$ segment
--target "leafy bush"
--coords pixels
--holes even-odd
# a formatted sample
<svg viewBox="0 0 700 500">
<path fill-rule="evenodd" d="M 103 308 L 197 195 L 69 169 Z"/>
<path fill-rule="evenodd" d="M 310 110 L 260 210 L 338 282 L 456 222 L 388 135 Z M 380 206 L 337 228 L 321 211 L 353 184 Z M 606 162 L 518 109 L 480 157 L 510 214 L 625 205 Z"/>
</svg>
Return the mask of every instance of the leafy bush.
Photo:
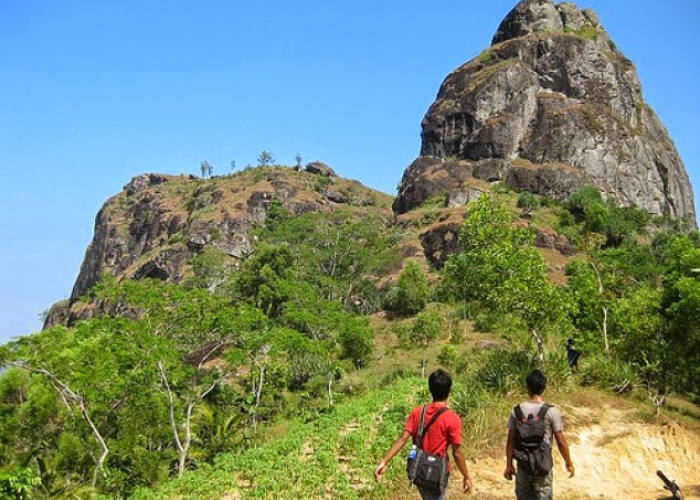
<svg viewBox="0 0 700 500">
<path fill-rule="evenodd" d="M 525 385 L 525 379 L 532 367 L 529 357 L 523 352 L 497 349 L 488 351 L 483 356 L 482 366 L 478 370 L 475 376 L 475 381 L 490 392 L 502 395 L 511 394 L 520 392 Z"/>
<path fill-rule="evenodd" d="M 583 363 L 580 372 L 580 383 L 585 386 L 596 386 L 619 393 L 626 393 L 631 391 L 639 385 L 637 373 L 635 368 L 632 364 L 616 358 L 601 354 L 590 357 Z"/>
<path fill-rule="evenodd" d="M 650 217 L 646 211 L 631 207 L 619 207 L 614 197 L 604 200 L 600 191 L 592 186 L 584 186 L 572 195 L 568 200 L 567 208 L 574 217 L 576 221 L 582 223 L 584 231 L 602 234 L 606 239 L 605 245 L 611 247 L 617 247 L 634 235 L 643 230 Z"/>
<path fill-rule="evenodd" d="M 517 203 L 517 207 L 522 209 L 524 213 L 528 214 L 530 213 L 539 206 L 539 202 L 533 193 L 528 191 L 524 191 L 518 196 Z"/>
<path fill-rule="evenodd" d="M 431 293 L 427 278 L 418 263 L 414 261 L 409 261 L 404 267 L 400 275 L 396 286 L 391 288 L 385 296 L 383 305 L 386 310 L 402 315 L 412 315 L 421 311 L 426 305 Z"/>
<path fill-rule="evenodd" d="M 570 383 L 571 379 L 571 373 L 565 350 L 561 349 L 562 350 L 548 351 L 543 370 L 547 377 L 549 386 L 560 388 Z"/>
<path fill-rule="evenodd" d="M 34 498 L 33 492 L 40 483 L 40 479 L 34 473 L 30 468 L 17 468 L 12 470 L 0 470 L 0 500 L 22 500 Z"/>
</svg>

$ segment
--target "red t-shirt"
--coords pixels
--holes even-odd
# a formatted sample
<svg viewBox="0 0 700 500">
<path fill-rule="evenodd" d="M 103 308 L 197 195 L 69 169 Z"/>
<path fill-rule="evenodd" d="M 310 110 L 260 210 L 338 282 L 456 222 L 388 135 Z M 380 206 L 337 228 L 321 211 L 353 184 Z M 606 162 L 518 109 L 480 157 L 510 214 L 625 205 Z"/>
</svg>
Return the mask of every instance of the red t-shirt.
<svg viewBox="0 0 700 500">
<path fill-rule="evenodd" d="M 442 413 L 423 436 L 421 446 L 427 453 L 446 456 L 447 446 L 451 444 L 456 445 L 461 445 L 461 422 L 459 416 L 450 410 Z M 413 409 L 406 422 L 404 429 L 411 434 L 415 443 L 422 408 L 422 405 Z M 429 403 L 427 407 L 423 426 L 427 426 L 435 412 L 445 405 L 442 403 Z"/>
</svg>

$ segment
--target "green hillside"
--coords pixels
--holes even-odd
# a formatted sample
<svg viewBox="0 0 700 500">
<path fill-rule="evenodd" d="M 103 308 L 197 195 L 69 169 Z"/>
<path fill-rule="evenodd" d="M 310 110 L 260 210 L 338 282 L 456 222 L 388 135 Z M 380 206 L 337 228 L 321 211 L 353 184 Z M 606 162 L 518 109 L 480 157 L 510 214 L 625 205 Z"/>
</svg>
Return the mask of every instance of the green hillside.
<svg viewBox="0 0 700 500">
<path fill-rule="evenodd" d="M 625 457 L 636 443 L 660 432 L 665 455 L 645 454 L 644 462 L 663 464 L 681 478 L 697 482 L 698 410 L 700 379 L 700 236 L 679 222 L 650 218 L 646 213 L 602 199 L 597 189 L 583 188 L 564 203 L 496 187 L 467 206 L 448 208 L 438 197 L 395 219 L 373 209 L 293 213 L 273 199 L 264 219 L 254 230 L 255 250 L 237 265 L 216 249 L 203 249 L 187 263 L 192 272 L 178 284 L 155 279 L 105 278 L 80 300 L 100 314 L 68 326 L 58 325 L 1 347 L 0 360 L 11 369 L 0 375 L 0 498 L 335 498 L 403 498 L 407 491 L 399 456 L 382 484 L 374 484 L 371 474 L 378 459 L 399 432 L 407 410 L 427 397 L 424 379 L 429 370 L 443 365 L 457 380 L 450 405 L 463 419 L 467 458 L 490 498 L 508 498 L 509 485 L 500 479 L 504 419 L 512 404 L 523 396 L 523 378 L 532 367 L 543 367 L 550 379 L 549 397 L 562 408 L 572 435 L 575 459 Z M 455 249 L 438 266 L 420 251 L 423 235 L 455 222 L 459 229 Z M 577 373 L 570 373 L 563 347 L 572 338 L 583 356 Z M 618 480 L 596 479 L 603 486 L 641 484 L 649 492 L 647 473 L 631 479 L 621 470 Z M 567 498 L 588 498 L 588 487 L 574 481 L 566 487 Z M 601 418 L 598 407 L 616 418 Z M 591 450 L 576 457 L 576 446 Z"/>
</svg>

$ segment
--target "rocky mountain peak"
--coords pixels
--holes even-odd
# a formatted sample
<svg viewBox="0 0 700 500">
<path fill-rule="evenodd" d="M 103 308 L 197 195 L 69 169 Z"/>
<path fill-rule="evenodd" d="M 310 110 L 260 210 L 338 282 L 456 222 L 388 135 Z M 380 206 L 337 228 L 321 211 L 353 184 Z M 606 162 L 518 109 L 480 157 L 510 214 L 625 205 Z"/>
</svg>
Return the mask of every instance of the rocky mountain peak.
<svg viewBox="0 0 700 500">
<path fill-rule="evenodd" d="M 558 31 L 563 29 L 563 24 L 561 16 L 553 2 L 549 0 L 523 0 L 515 6 L 500 24 L 496 33 L 492 40 L 492 44 L 496 44 L 510 39 L 529 35 L 535 32 L 542 31 Z"/>
<path fill-rule="evenodd" d="M 508 14 L 500 24 L 492 40 L 493 45 L 512 39 L 543 32 L 554 32 L 559 31 L 578 32 L 586 28 L 597 32 L 604 39 L 608 38 L 601 25 L 595 12 L 589 9 L 580 10 L 574 3 L 566 2 L 556 4 L 550 0 L 521 0 Z"/>
<path fill-rule="evenodd" d="M 687 173 L 671 139 L 655 113 L 644 101 L 638 76 L 632 62 L 622 55 L 602 27 L 596 14 L 588 9 L 580 10 L 571 2 L 556 4 L 549 0 L 522 0 L 500 23 L 491 45 L 475 58 L 454 70 L 444 80 L 433 103 L 423 119 L 421 156 L 405 171 L 394 207 L 395 213 L 403 213 L 438 195 L 444 195 L 447 200 L 470 199 L 465 194 L 493 182 L 501 182 L 512 188 L 563 199 L 584 185 L 595 185 L 604 196 L 614 198 L 623 205 L 635 205 L 653 214 L 695 222 L 693 194 Z"/>
<path fill-rule="evenodd" d="M 331 167 L 321 162 L 312 162 L 303 170 L 287 167 L 256 167 L 229 175 L 203 179 L 188 175 L 142 174 L 131 179 L 121 191 L 106 201 L 96 217 L 94 233 L 69 299 L 53 306 L 45 320 L 45 327 L 60 323 L 67 324 L 90 317 L 96 304 L 85 304 L 80 301 L 104 275 L 118 278 L 152 278 L 178 283 L 193 276 L 193 258 L 205 252 L 212 252 L 224 256 L 233 268 L 253 250 L 255 238 L 254 230 L 263 224 L 271 207 L 277 205 L 295 216 L 310 212 L 328 213 L 343 210 L 362 218 L 369 212 L 389 217 L 391 197 L 366 187 L 356 181 L 339 177 Z"/>
</svg>

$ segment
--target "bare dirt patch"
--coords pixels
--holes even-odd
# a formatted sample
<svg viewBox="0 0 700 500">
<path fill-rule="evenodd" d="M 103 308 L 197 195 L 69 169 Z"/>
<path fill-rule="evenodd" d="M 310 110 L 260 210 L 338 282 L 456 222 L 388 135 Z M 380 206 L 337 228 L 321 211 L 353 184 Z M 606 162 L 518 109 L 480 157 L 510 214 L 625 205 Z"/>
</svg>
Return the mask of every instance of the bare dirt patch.
<svg viewBox="0 0 700 500">
<path fill-rule="evenodd" d="M 572 429 L 565 429 L 576 471 L 575 478 L 568 478 L 561 459 L 555 449 L 555 497 L 568 500 L 601 499 L 614 499 L 657 500 L 670 497 L 656 475 L 656 470 L 660 469 L 681 486 L 686 499 L 700 499 L 700 434 L 675 424 L 654 425 L 638 423 L 632 424 L 629 413 L 620 409 L 607 407 L 594 410 L 587 408 L 574 410 Z M 504 458 L 471 459 L 468 464 L 475 483 L 473 498 L 488 500 L 514 499 L 514 484 L 505 480 L 502 475 L 505 464 Z M 462 478 L 457 472 L 453 477 L 447 499 L 465 498 L 459 490 Z"/>
</svg>

